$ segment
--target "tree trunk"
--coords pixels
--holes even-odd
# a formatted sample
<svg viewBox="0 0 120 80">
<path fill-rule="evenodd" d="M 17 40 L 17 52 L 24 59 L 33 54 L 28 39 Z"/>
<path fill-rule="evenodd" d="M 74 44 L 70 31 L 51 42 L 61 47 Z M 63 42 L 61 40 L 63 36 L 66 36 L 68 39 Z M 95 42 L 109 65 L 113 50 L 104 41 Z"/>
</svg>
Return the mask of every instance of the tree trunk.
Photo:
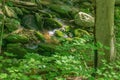
<svg viewBox="0 0 120 80">
<path fill-rule="evenodd" d="M 101 43 L 102 44 L 107 47 L 109 47 L 109 49 L 101 48 L 103 49 L 98 49 L 98 57 L 99 57 L 98 61 L 101 62 L 102 59 L 106 59 L 108 61 L 114 60 L 115 58 L 115 49 L 114 44 L 115 44 L 114 29 L 114 12 L 115 0 L 96 0 L 96 16 L 95 29 L 96 41 Z M 100 53 L 100 52 L 104 52 L 105 54 L 105 55 L 101 57 L 99 56 L 101 56 Z"/>
</svg>

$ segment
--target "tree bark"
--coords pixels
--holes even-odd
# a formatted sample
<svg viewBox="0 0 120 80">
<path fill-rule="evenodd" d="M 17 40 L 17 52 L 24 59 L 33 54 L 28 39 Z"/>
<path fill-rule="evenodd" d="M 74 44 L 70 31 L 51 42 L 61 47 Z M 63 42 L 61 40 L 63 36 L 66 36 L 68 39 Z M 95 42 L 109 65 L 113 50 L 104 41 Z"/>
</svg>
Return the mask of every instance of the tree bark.
<svg viewBox="0 0 120 80">
<path fill-rule="evenodd" d="M 106 59 L 107 61 L 111 61 L 115 59 L 115 49 L 114 44 L 115 44 L 114 29 L 114 12 L 115 0 L 96 0 L 96 14 L 95 18 L 96 16 L 95 29 L 96 41 L 101 43 L 101 45 L 102 43 L 104 47 L 107 46 L 105 47 L 109 47 L 109 49 L 104 48 L 100 49 L 98 49 L 98 57 L 99 57 L 98 61 L 101 62 L 102 59 Z M 105 55 L 101 57 L 99 56 L 101 56 L 100 53 L 100 52 L 104 52 L 105 54 Z"/>
</svg>

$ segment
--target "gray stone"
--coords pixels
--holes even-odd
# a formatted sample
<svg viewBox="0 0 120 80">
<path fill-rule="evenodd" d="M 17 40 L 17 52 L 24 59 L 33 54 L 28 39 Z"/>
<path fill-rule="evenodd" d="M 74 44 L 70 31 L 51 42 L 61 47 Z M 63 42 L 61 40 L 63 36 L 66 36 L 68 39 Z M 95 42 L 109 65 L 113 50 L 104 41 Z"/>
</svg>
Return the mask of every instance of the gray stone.
<svg viewBox="0 0 120 80">
<path fill-rule="evenodd" d="M 90 15 L 86 13 L 82 12 L 79 12 L 79 13 L 75 15 L 75 19 L 74 19 L 76 24 L 83 27 L 90 27 L 94 26 L 94 18 Z"/>
</svg>

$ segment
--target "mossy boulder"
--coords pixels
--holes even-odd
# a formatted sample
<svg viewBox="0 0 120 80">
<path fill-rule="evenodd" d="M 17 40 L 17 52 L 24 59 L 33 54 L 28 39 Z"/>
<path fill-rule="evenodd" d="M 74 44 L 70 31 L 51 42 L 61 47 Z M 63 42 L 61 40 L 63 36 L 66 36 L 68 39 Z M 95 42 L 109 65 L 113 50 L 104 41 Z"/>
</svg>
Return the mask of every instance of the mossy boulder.
<svg viewBox="0 0 120 80">
<path fill-rule="evenodd" d="M 45 42 L 45 38 L 43 34 L 38 31 L 35 31 L 35 35 L 40 41 Z"/>
<path fill-rule="evenodd" d="M 25 43 L 29 42 L 29 38 L 22 34 L 10 34 L 12 35 L 8 35 L 5 39 L 7 42 L 18 43 Z"/>
<path fill-rule="evenodd" d="M 80 13 L 76 14 L 74 19 L 76 24 L 83 27 L 90 27 L 94 26 L 94 18 L 90 15 L 86 13 L 82 12 L 78 12 Z"/>
<path fill-rule="evenodd" d="M 12 7 L 12 8 L 16 13 L 18 15 L 22 16 L 23 14 L 22 10 L 20 8 L 16 7 Z"/>
<path fill-rule="evenodd" d="M 68 15 L 72 10 L 70 6 L 62 4 L 63 5 L 57 4 L 53 4 L 49 5 L 50 9 L 58 13 L 63 16 L 67 16 L 65 15 L 69 16 Z"/>
<path fill-rule="evenodd" d="M 8 31 L 11 32 L 18 29 L 19 27 L 20 29 L 20 25 L 21 26 L 19 21 L 15 19 L 11 18 L 6 18 L 5 21 L 5 25 Z"/>
<path fill-rule="evenodd" d="M 64 28 L 66 32 L 69 32 L 71 29 L 71 27 L 69 26 L 65 26 Z"/>
<path fill-rule="evenodd" d="M 76 37 L 80 37 L 84 35 L 89 35 L 89 33 L 85 30 L 79 29 L 75 29 L 74 32 L 74 36 Z"/>
<path fill-rule="evenodd" d="M 21 43 L 14 43 L 12 44 L 8 44 L 6 50 L 6 51 L 15 55 L 15 57 L 19 58 L 23 58 L 26 53 L 27 53 L 26 48 L 25 50 Z"/>
<path fill-rule="evenodd" d="M 55 33 L 56 36 L 59 37 L 64 37 L 64 33 L 62 31 L 58 30 L 56 30 Z"/>
<path fill-rule="evenodd" d="M 34 15 L 28 14 L 30 15 L 25 15 L 22 20 L 22 24 L 23 24 L 25 28 L 37 30 L 39 29 Z"/>
</svg>

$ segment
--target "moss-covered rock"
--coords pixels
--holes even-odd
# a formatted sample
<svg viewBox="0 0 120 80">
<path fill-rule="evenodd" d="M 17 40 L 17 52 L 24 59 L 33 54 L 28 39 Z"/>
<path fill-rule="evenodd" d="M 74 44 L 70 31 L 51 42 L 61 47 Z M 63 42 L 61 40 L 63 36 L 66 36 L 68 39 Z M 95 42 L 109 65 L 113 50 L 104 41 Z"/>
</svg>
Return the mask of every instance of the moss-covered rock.
<svg viewBox="0 0 120 80">
<path fill-rule="evenodd" d="M 60 37 L 64 37 L 64 33 L 62 31 L 58 30 L 56 30 L 55 33 L 56 36 Z"/>
<path fill-rule="evenodd" d="M 20 34 L 22 35 L 18 34 L 12 34 L 8 36 L 4 39 L 8 41 L 6 42 L 19 43 L 25 43 L 29 42 L 29 38 L 24 35 Z"/>
<path fill-rule="evenodd" d="M 70 26 L 65 26 L 64 28 L 66 32 L 69 32 L 71 28 Z"/>
<path fill-rule="evenodd" d="M 82 12 L 78 12 L 80 13 L 76 14 L 75 19 L 74 19 L 76 24 L 83 27 L 89 27 L 94 26 L 94 18 L 90 15 L 86 13 Z"/>
<path fill-rule="evenodd" d="M 23 15 L 23 13 L 21 9 L 17 7 L 12 7 L 12 8 L 16 13 L 18 15 Z"/>
<path fill-rule="evenodd" d="M 17 43 L 13 44 L 8 44 L 6 50 L 7 52 L 12 53 L 16 56 L 15 57 L 19 58 L 23 58 L 26 53 L 27 53 L 26 49 L 23 48 L 22 45 L 23 44 Z"/>
<path fill-rule="evenodd" d="M 8 31 L 11 32 L 18 29 L 19 27 L 20 29 L 20 22 L 18 20 L 10 18 L 6 18 L 5 21 L 5 25 Z"/>
<path fill-rule="evenodd" d="M 34 15 L 25 15 L 22 20 L 22 22 L 25 28 L 27 28 L 37 30 L 39 29 L 37 25 L 36 20 Z"/>
<path fill-rule="evenodd" d="M 35 31 L 35 36 L 41 41 L 45 42 L 45 38 L 43 34 L 38 31 Z"/>
<path fill-rule="evenodd" d="M 61 4 L 63 5 L 57 4 L 53 4 L 49 5 L 51 7 L 49 8 L 56 12 L 63 15 L 68 15 L 69 12 L 72 11 L 70 6 L 65 5 Z"/>
<path fill-rule="evenodd" d="M 84 35 L 88 35 L 90 34 L 86 31 L 81 29 L 76 29 L 74 30 L 74 34 L 76 37 L 80 37 Z"/>
</svg>

